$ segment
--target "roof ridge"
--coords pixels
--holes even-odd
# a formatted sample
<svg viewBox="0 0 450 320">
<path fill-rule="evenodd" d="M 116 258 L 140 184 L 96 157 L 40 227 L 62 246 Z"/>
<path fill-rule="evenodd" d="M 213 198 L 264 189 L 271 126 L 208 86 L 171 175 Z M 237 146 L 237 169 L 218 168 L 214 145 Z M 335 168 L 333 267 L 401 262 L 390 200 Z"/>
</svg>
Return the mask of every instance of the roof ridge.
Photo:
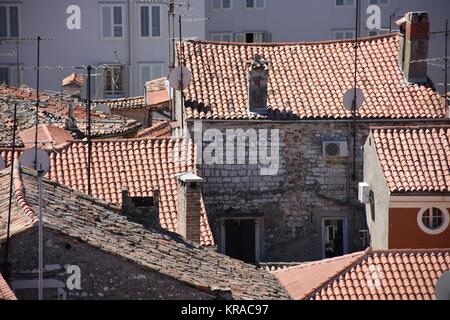
<svg viewBox="0 0 450 320">
<path fill-rule="evenodd" d="M 410 129 L 417 130 L 424 129 L 443 128 L 450 129 L 450 118 L 449 120 L 449 124 L 426 124 L 422 125 L 420 124 L 416 125 L 410 124 L 412 125 L 392 125 L 382 126 L 384 125 L 378 126 L 369 126 L 369 130 L 378 130 L 399 129 L 404 129 L 402 130 Z"/>
<path fill-rule="evenodd" d="M 383 249 L 377 250 L 372 250 L 369 255 L 373 257 L 373 254 L 389 254 L 416 253 L 431 253 L 442 252 L 446 252 L 450 253 L 450 247 L 448 248 L 434 248 L 426 249 L 428 248 L 416 249 L 391 249 L 381 250 Z"/>
<path fill-rule="evenodd" d="M 43 182 L 68 190 L 69 190 L 82 199 L 90 201 L 94 204 L 101 206 L 101 207 L 115 211 L 121 211 L 121 208 L 113 204 L 101 199 L 89 195 L 78 190 L 72 188 L 66 185 L 60 183 L 54 180 L 50 179 L 46 177 L 43 177 Z M 31 169 L 25 168 L 21 168 L 21 172 L 29 176 L 31 176 L 35 171 Z M 21 181 L 22 185 L 22 189 L 23 187 L 23 182 Z M 22 180 L 21 177 L 20 180 Z"/>
<path fill-rule="evenodd" d="M 184 41 L 184 43 L 201 44 L 229 45 L 237 46 L 256 47 L 272 47 L 281 46 L 304 45 L 310 45 L 333 44 L 349 43 L 353 43 L 356 41 L 353 39 L 347 39 L 345 40 L 324 40 L 314 41 L 282 42 L 278 42 L 256 43 L 228 42 L 217 41 L 207 40 L 190 40 Z M 388 33 L 388 34 L 372 36 L 362 37 L 358 38 L 358 42 L 366 42 L 381 39 L 390 38 L 398 35 L 398 32 Z"/>
<path fill-rule="evenodd" d="M 21 174 L 21 170 L 20 165 L 16 163 L 13 170 L 14 192 L 15 201 L 18 208 L 30 221 L 32 225 L 36 224 L 39 220 L 37 215 L 28 203 L 26 199 L 24 187 Z"/>
<path fill-rule="evenodd" d="M 329 284 L 333 282 L 343 274 L 360 262 L 366 259 L 371 254 L 372 250 L 369 246 L 366 250 L 360 252 L 361 254 L 357 256 L 349 262 L 347 266 L 343 268 L 335 274 L 327 279 L 328 280 L 324 281 L 311 290 L 310 293 L 306 294 L 303 300 L 308 300 L 320 290 L 324 287 L 329 285 Z M 341 256 L 344 257 L 346 256 Z"/>
</svg>

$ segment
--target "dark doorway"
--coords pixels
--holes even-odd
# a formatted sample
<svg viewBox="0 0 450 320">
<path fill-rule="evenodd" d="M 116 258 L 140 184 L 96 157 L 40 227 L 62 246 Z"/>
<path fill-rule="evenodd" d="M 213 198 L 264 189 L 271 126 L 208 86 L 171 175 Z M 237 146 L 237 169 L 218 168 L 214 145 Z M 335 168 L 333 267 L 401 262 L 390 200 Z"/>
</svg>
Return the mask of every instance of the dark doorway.
<svg viewBox="0 0 450 320">
<path fill-rule="evenodd" d="M 255 220 L 246 219 L 244 220 L 227 220 L 225 223 L 225 236 L 226 242 L 225 246 L 226 250 L 226 254 L 231 257 L 250 263 L 255 263 Z"/>
<path fill-rule="evenodd" d="M 325 258 L 330 258 L 343 255 L 346 250 L 344 241 L 346 236 L 345 232 L 346 232 L 345 219 L 324 219 L 323 230 L 324 241 L 325 249 L 324 247 L 325 254 Z"/>
</svg>

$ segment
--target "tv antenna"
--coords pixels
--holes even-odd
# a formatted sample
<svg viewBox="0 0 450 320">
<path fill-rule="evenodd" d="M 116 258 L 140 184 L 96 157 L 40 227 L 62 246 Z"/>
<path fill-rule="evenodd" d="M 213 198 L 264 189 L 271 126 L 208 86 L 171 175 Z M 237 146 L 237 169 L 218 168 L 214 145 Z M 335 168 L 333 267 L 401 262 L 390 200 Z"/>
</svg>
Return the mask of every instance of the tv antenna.
<svg viewBox="0 0 450 320">
<path fill-rule="evenodd" d="M 436 283 L 435 292 L 436 296 L 436 300 L 450 300 L 450 271 L 446 271 L 448 272 L 443 273 Z"/>
<path fill-rule="evenodd" d="M 364 102 L 365 98 L 362 90 L 358 88 L 353 88 L 351 89 L 350 89 L 344 94 L 343 101 L 344 106 L 347 110 L 352 111 L 356 110 L 360 108 Z"/>
<path fill-rule="evenodd" d="M 190 70 L 184 66 L 179 66 L 170 71 L 169 75 L 168 76 L 168 80 L 172 88 L 176 90 L 183 90 L 187 87 L 189 86 L 191 79 L 192 75 Z"/>
<path fill-rule="evenodd" d="M 39 257 L 38 286 L 38 299 L 43 301 L 43 223 L 42 200 L 42 179 L 43 175 L 49 171 L 50 167 L 50 159 L 48 155 L 44 150 L 40 149 L 27 149 L 20 155 L 19 162 L 21 166 L 30 168 L 37 171 L 38 189 L 38 209 L 39 223 L 38 228 L 39 246 L 38 253 Z"/>
</svg>

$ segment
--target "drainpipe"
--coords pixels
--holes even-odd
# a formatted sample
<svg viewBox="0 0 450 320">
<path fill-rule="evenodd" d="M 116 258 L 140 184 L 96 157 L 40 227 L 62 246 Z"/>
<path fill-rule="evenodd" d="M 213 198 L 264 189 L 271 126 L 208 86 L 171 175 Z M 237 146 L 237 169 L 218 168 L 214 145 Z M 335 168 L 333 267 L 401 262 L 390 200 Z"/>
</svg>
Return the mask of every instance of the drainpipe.
<svg viewBox="0 0 450 320">
<path fill-rule="evenodd" d="M 132 12 L 133 8 L 132 3 L 133 0 L 127 0 L 128 10 L 128 60 L 129 66 L 128 64 L 129 70 L 129 95 L 131 96 L 135 94 L 132 92 L 133 84 L 133 70 L 132 72 L 133 60 L 132 39 L 134 32 L 132 32 L 132 25 L 133 27 L 132 20 Z"/>
</svg>

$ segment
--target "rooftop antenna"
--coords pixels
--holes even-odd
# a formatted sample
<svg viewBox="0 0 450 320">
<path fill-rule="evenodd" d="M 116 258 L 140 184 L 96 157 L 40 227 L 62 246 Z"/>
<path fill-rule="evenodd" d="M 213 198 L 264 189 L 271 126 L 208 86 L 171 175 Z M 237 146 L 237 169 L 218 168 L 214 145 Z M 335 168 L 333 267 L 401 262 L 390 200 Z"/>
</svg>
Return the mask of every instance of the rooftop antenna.
<svg viewBox="0 0 450 320">
<path fill-rule="evenodd" d="M 41 39 L 39 35 L 37 38 L 37 54 L 36 75 L 36 108 L 35 129 L 35 155 L 34 162 L 35 160 L 34 170 L 37 170 L 37 151 L 38 135 L 39 115 L 39 105 L 40 103 L 39 98 L 40 100 L 39 94 L 40 86 L 39 88 L 40 82 L 40 43 Z"/>
<path fill-rule="evenodd" d="M 39 247 L 38 251 L 39 259 L 38 257 L 39 262 L 38 279 L 38 299 L 43 301 L 43 249 L 43 221 L 42 198 L 42 177 L 49 171 L 50 167 L 50 159 L 48 155 L 44 150 L 40 149 L 29 149 L 24 151 L 21 155 L 19 159 L 19 163 L 24 167 L 32 168 L 37 171 L 38 189 L 38 210 L 39 222 L 38 229 Z"/>
<path fill-rule="evenodd" d="M 92 66 L 88 64 L 87 69 L 87 89 L 88 87 L 87 94 L 87 140 L 88 144 L 87 157 L 88 191 L 88 195 L 91 196 L 91 166 L 92 150 L 91 127 L 91 76 Z"/>
</svg>

